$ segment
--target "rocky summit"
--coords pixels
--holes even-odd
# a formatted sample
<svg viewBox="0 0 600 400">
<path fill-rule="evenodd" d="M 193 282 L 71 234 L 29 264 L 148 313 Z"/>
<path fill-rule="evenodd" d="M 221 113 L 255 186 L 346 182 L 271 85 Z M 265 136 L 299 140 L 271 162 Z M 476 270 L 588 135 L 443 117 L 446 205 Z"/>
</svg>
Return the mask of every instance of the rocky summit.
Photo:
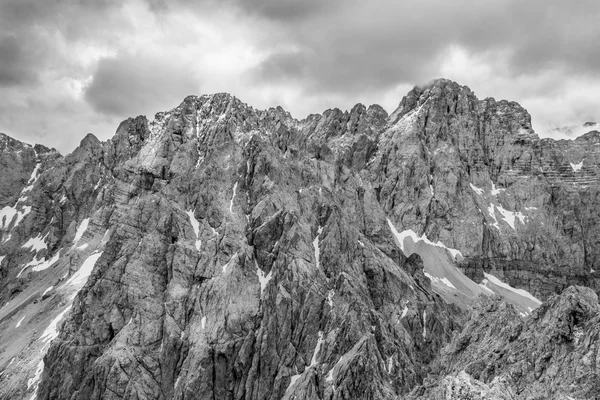
<svg viewBox="0 0 600 400">
<path fill-rule="evenodd" d="M 152 121 L 142 116 L 122 121 L 113 138 L 103 143 L 89 133 L 67 157 L 41 145 L 31 146 L 0 134 L 0 399 L 242 399 L 246 400 L 431 399 L 600 399 L 600 304 L 600 132 L 593 130 L 573 140 L 540 139 L 532 128 L 530 114 L 514 101 L 479 100 L 469 88 L 441 79 L 409 92 L 390 116 L 380 106 L 359 104 L 345 112 L 334 109 L 298 121 L 280 107 L 257 111 L 229 94 L 190 96 L 172 110 L 158 113 Z"/>
</svg>

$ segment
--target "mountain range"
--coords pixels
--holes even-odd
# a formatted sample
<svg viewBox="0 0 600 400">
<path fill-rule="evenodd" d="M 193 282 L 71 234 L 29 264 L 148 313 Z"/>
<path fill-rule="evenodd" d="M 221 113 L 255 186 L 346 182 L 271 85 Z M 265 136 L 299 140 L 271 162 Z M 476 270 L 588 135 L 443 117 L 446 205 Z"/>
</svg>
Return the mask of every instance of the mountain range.
<svg viewBox="0 0 600 400">
<path fill-rule="evenodd" d="M 280 107 L 257 111 L 228 93 L 188 97 L 170 111 L 157 113 L 153 120 L 140 116 L 122 121 L 113 137 L 103 143 L 90 133 L 71 154 L 65 156 L 43 145 L 31 146 L 0 133 L 0 399 L 417 399 L 600 399 L 600 309 L 597 294 L 600 289 L 600 132 L 592 130 L 572 140 L 541 139 L 532 129 L 530 114 L 516 102 L 477 98 L 469 88 L 443 78 L 410 91 L 390 115 L 381 106 L 356 104 L 349 112 L 333 109 L 298 120 Z"/>
</svg>

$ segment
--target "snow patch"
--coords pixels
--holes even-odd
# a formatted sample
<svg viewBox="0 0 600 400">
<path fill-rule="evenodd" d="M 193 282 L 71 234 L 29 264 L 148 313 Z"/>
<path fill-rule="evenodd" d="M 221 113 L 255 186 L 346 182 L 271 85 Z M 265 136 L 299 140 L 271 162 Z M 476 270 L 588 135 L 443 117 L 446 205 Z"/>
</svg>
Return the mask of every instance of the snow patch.
<svg viewBox="0 0 600 400">
<path fill-rule="evenodd" d="M 497 210 L 503 215 L 502 219 L 510 225 L 513 230 L 515 230 L 515 218 L 518 218 L 521 223 L 521 224 L 525 224 L 526 216 L 520 212 L 515 212 L 509 211 L 498 205 L 497 207 L 496 205 Z"/>
<path fill-rule="evenodd" d="M 3 229 L 9 226 L 12 221 L 14 217 L 18 212 L 14 207 L 7 206 L 0 210 L 0 220 L 2 223 L 2 227 Z"/>
<path fill-rule="evenodd" d="M 484 190 L 475 186 L 471 183 L 470 182 L 470 186 L 473 191 L 477 194 L 479 195 L 483 195 L 484 191 Z"/>
<path fill-rule="evenodd" d="M 332 310 L 334 305 L 333 300 L 335 293 L 335 292 L 333 289 L 328 292 L 327 300 L 329 306 Z"/>
<path fill-rule="evenodd" d="M 60 257 L 60 251 L 53 256 L 53 258 L 48 261 L 45 261 L 45 258 L 41 260 L 43 261 L 43 262 L 33 267 L 32 271 L 34 272 L 38 272 L 44 270 L 48 268 L 58 261 Z"/>
<path fill-rule="evenodd" d="M 51 286 L 49 287 L 43 292 L 42 297 L 43 297 L 52 290 L 54 286 Z"/>
<path fill-rule="evenodd" d="M 0 220 L 2 229 L 5 229 L 9 227 L 16 215 L 16 220 L 14 224 L 13 228 L 17 226 L 31 211 L 31 206 L 23 206 L 23 211 L 19 211 L 14 207 L 7 206 L 0 210 Z"/>
<path fill-rule="evenodd" d="M 66 283 L 66 285 L 70 285 L 77 286 L 85 284 L 93 269 L 96 263 L 103 253 L 99 252 L 91 255 L 86 259 L 79 269 Z"/>
<path fill-rule="evenodd" d="M 309 368 L 317 365 L 317 357 L 322 345 L 323 341 L 323 332 L 319 330 L 318 335 L 318 340 L 314 350 L 313 355 L 311 359 L 311 363 L 309 366 Z"/>
<path fill-rule="evenodd" d="M 576 172 L 577 172 L 582 169 L 583 165 L 583 159 L 580 163 L 576 164 L 570 163 L 570 165 L 573 171 Z"/>
<path fill-rule="evenodd" d="M 25 265 L 19 272 L 16 276 L 18 279 L 26 269 L 31 266 L 32 262 L 35 261 L 38 261 L 34 259 L 33 261 L 31 262 Z"/>
<path fill-rule="evenodd" d="M 444 277 L 439 280 L 445 285 L 454 289 L 456 289 L 456 288 L 448 279 Z"/>
<path fill-rule="evenodd" d="M 301 374 L 297 374 L 290 377 L 290 382 L 287 389 L 285 393 L 289 393 L 287 392 L 292 388 L 296 381 L 300 378 Z"/>
<path fill-rule="evenodd" d="M 17 327 L 21 326 L 22 323 L 25 318 L 25 316 L 23 316 L 17 323 L 15 327 L 15 328 L 19 328 Z"/>
<path fill-rule="evenodd" d="M 47 249 L 47 244 L 46 246 L 45 239 L 48 237 L 49 233 L 48 233 L 43 237 L 42 238 L 40 234 L 34 238 L 30 238 L 26 243 L 22 245 L 22 248 L 31 248 L 31 251 L 35 251 L 36 253 L 41 250 Z"/>
<path fill-rule="evenodd" d="M 236 181 L 233 187 L 233 190 L 232 197 L 231 197 L 229 210 L 230 214 L 233 214 L 233 206 L 234 200 L 236 196 L 237 188 L 238 184 Z"/>
<path fill-rule="evenodd" d="M 401 315 L 400 319 L 403 319 L 407 314 L 409 310 L 407 305 L 405 305 Z"/>
<path fill-rule="evenodd" d="M 492 283 L 507 290 L 511 291 L 519 295 L 527 298 L 531 300 L 537 304 L 541 306 L 542 302 L 527 291 L 522 289 L 517 289 L 503 282 L 496 277 L 490 274 L 484 272 L 484 277 Z"/>
<path fill-rule="evenodd" d="M 459 255 L 462 257 L 462 254 L 459 250 L 450 248 L 446 246 L 440 241 L 434 243 L 429 240 L 425 234 L 420 237 L 413 231 L 409 229 L 399 233 L 393 224 L 388 217 L 387 221 L 390 229 L 399 242 L 399 246 L 406 256 L 410 256 L 410 254 L 406 254 L 406 251 L 404 245 L 404 240 L 407 238 L 411 238 L 415 244 L 416 242 L 422 241 L 427 244 L 445 249 L 451 254 L 454 259 Z"/>
<path fill-rule="evenodd" d="M 38 272 L 44 270 L 48 268 L 56 262 L 57 262 L 60 256 L 60 250 L 50 261 L 46 261 L 45 257 L 40 260 L 35 258 L 23 267 L 17 275 L 16 277 L 19 278 L 26 269 L 33 266 L 32 272 Z"/>
<path fill-rule="evenodd" d="M 424 273 L 426 277 L 427 277 L 433 282 L 439 282 L 451 288 L 456 289 L 456 287 L 446 278 L 441 278 L 435 277 L 431 275 L 424 270 L 423 271 Z"/>
<path fill-rule="evenodd" d="M 495 182 L 491 182 L 491 188 L 492 186 L 491 193 L 493 196 L 497 196 L 500 193 L 506 190 L 507 189 L 503 189 L 497 188 L 496 187 L 494 183 Z"/>
<path fill-rule="evenodd" d="M 205 329 L 206 325 L 206 316 L 203 316 L 201 320 L 201 326 L 203 330 Z"/>
<path fill-rule="evenodd" d="M 324 229 L 320 226 L 319 226 L 317 231 L 317 235 L 313 241 L 314 252 L 317 270 L 318 269 L 320 268 L 320 252 L 319 241 L 319 237 L 323 230 Z"/>
<path fill-rule="evenodd" d="M 200 156 L 200 153 L 197 161 L 197 162 L 195 166 L 195 170 L 196 168 L 197 170 L 200 165 L 204 160 L 204 156 Z"/>
<path fill-rule="evenodd" d="M 196 237 L 195 248 L 199 251 L 201 247 L 201 241 L 199 238 L 199 226 L 200 226 L 199 222 L 195 217 L 193 209 L 188 211 L 186 211 L 193 229 L 195 233 Z M 213 227 L 213 231 L 214 233 L 214 229 Z"/>
<path fill-rule="evenodd" d="M 27 389 L 28 390 L 34 385 L 38 383 L 41 377 L 43 371 L 44 365 L 43 359 L 38 363 L 34 376 L 28 380 Z M 34 398 L 37 394 L 37 387 L 35 392 L 32 398 Z"/>
<path fill-rule="evenodd" d="M 331 368 L 328 373 L 327 377 L 326 378 L 326 382 L 330 383 L 333 382 L 333 372 L 334 368 Z"/>
<path fill-rule="evenodd" d="M 33 189 L 34 185 L 37 180 L 39 173 L 39 169 L 41 165 L 40 163 L 37 163 L 28 182 L 28 186 L 23 189 L 17 202 L 24 201 L 27 199 L 27 196 L 24 196 L 25 193 L 29 192 Z"/>
<path fill-rule="evenodd" d="M 256 260 L 254 260 L 258 278 L 260 283 L 261 289 L 261 299 L 264 292 L 264 291 L 269 282 L 272 278 L 273 267 L 271 269 L 267 275 L 265 275 L 261 268 L 258 265 Z"/>
<path fill-rule="evenodd" d="M 87 219 L 82 220 L 77 229 L 74 240 L 73 241 L 75 245 L 81 238 L 87 229 L 89 224 L 89 218 L 85 218 Z"/>
<path fill-rule="evenodd" d="M 426 338 L 426 310 L 424 310 L 423 313 L 423 332 L 422 334 L 423 338 Z"/>
<path fill-rule="evenodd" d="M 404 131 L 415 123 L 419 115 L 420 111 L 426 102 L 419 106 L 414 108 L 397 120 L 391 128 L 392 130 L 397 131 Z M 392 117 L 389 118 L 392 119 Z"/>
<path fill-rule="evenodd" d="M 28 182 L 28 185 L 33 185 L 37 179 L 39 175 L 39 170 L 41 166 L 41 164 L 42 163 L 38 162 L 35 167 L 32 173 Z M 30 190 L 32 189 L 27 189 Z"/>
<path fill-rule="evenodd" d="M 492 226 L 496 227 L 499 231 L 500 229 L 497 219 L 495 215 L 495 208 L 494 204 L 490 204 L 490 205 L 488 208 L 488 212 L 491 217 L 494 221 L 494 225 L 493 223 Z"/>
<path fill-rule="evenodd" d="M 53 320 L 51 322 L 43 333 L 38 339 L 45 343 L 53 340 L 57 337 L 59 332 L 57 328 L 59 323 L 67 312 L 71 310 L 71 306 L 69 306 L 64 310 Z"/>
</svg>

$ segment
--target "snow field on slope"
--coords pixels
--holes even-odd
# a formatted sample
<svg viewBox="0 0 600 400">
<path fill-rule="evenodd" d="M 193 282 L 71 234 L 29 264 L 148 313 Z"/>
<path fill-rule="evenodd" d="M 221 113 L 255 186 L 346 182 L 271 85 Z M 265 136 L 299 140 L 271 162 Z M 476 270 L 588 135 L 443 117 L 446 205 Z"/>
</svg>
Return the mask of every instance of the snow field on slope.
<svg viewBox="0 0 600 400">
<path fill-rule="evenodd" d="M 423 260 L 424 266 L 424 274 L 432 281 L 432 286 L 442 293 L 449 291 L 459 293 L 467 298 L 472 298 L 481 293 L 488 294 L 498 294 L 517 307 L 523 314 L 527 315 L 542 303 L 526 290 L 514 288 L 492 275 L 484 272 L 485 280 L 479 285 L 466 276 L 455 266 L 453 257 L 450 257 L 446 251 L 449 250 L 440 242 L 434 244 L 425 237 L 420 237 L 411 230 L 399 232 L 388 218 L 387 222 L 401 249 L 407 257 L 414 253 L 419 254 Z"/>
</svg>

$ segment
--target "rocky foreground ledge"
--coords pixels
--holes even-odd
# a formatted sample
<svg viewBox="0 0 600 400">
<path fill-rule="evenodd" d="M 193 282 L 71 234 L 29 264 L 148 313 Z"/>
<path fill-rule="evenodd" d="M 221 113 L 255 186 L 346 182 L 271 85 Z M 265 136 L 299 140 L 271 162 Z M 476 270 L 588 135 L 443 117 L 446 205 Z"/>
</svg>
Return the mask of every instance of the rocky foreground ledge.
<svg viewBox="0 0 600 400">
<path fill-rule="evenodd" d="M 590 399 L 600 398 L 600 350 L 598 346 L 600 335 L 600 307 L 596 293 L 588 288 L 572 286 L 559 295 L 553 296 L 532 313 L 531 317 L 523 320 L 513 306 L 497 297 L 481 298 L 478 305 L 471 313 L 460 334 L 454 336 L 448 345 L 442 349 L 440 355 L 431 365 L 438 378 L 428 378 L 425 384 L 412 391 L 410 398 L 451 399 Z"/>
</svg>

